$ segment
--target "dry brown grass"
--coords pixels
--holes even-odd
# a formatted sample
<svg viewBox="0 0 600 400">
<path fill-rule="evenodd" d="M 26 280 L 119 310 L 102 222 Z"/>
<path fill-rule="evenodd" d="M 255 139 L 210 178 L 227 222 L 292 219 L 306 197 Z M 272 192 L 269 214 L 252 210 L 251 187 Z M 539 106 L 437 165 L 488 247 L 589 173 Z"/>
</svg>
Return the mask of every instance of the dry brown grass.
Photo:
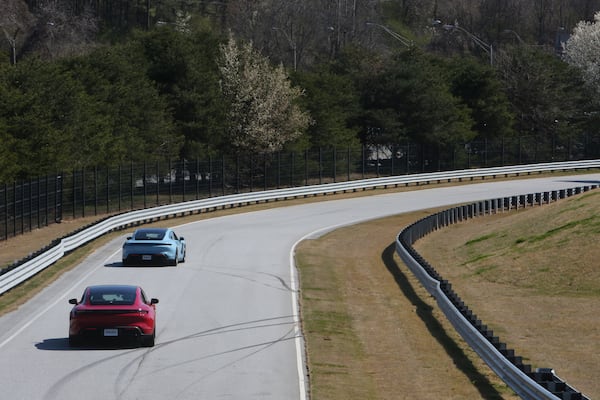
<svg viewBox="0 0 600 400">
<path fill-rule="evenodd" d="M 508 399 L 516 397 L 462 341 L 426 292 L 398 258 L 390 241 L 403 227 L 424 216 L 425 212 L 399 216 L 339 230 L 319 239 L 302 243 L 297 254 L 302 290 L 302 304 L 313 399 L 347 399 L 462 398 Z M 553 367 L 558 375 L 591 398 L 600 397 L 600 387 L 596 377 L 600 359 L 600 333 L 597 312 L 600 306 L 600 250 L 597 245 L 600 232 L 600 192 L 593 192 L 551 205 L 480 218 L 440 230 L 417 242 L 415 247 L 453 286 L 456 291 L 486 324 L 533 367 Z"/>
<path fill-rule="evenodd" d="M 371 222 L 338 230 L 316 240 L 305 241 L 297 248 L 297 263 L 300 275 L 302 296 L 302 314 L 305 332 L 311 387 L 311 398 L 315 400 L 370 399 L 429 399 L 433 398 L 456 399 L 518 399 L 460 338 L 438 309 L 435 302 L 403 264 L 395 253 L 394 238 L 401 228 L 424 216 L 429 212 L 420 212 Z"/>
</svg>

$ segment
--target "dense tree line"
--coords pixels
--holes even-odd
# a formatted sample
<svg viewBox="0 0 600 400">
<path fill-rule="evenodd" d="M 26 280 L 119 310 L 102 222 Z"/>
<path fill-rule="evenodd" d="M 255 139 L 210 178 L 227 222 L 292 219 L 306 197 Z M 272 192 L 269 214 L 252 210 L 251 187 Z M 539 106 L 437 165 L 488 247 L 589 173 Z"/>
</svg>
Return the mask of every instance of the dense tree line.
<svg viewBox="0 0 600 400">
<path fill-rule="evenodd" d="M 223 2 L 167 1 L 72 0 L 61 2 L 6 0 L 8 13 L 1 14 L 0 23 L 7 45 L 0 66 L 0 183 L 73 168 L 175 158 L 194 158 L 226 153 L 263 153 L 331 146 L 390 145 L 406 142 L 419 143 L 429 159 L 450 159 L 454 148 L 468 144 L 471 140 L 535 136 L 537 141 L 548 143 L 583 133 L 599 135 L 598 62 L 589 46 L 600 23 L 593 20 L 593 9 L 599 1 L 484 2 L 477 6 L 465 1 L 408 1 L 397 3 L 362 1 L 251 2 L 232 0 Z M 568 64 L 555 53 L 556 24 L 574 27 L 572 39 L 565 43 Z"/>
</svg>

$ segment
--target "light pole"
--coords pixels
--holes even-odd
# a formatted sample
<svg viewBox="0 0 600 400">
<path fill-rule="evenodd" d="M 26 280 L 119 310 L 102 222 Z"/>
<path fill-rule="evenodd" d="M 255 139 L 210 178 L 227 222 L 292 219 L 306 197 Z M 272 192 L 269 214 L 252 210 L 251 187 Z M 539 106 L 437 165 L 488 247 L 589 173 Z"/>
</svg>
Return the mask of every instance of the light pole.
<svg viewBox="0 0 600 400">
<path fill-rule="evenodd" d="M 489 53 L 490 65 L 493 65 L 493 48 L 492 44 L 488 44 L 474 34 L 463 28 L 457 24 L 443 24 L 442 28 L 449 31 L 452 30 L 459 30 L 464 33 L 473 40 L 473 42 L 477 45 L 487 53 Z M 441 21 L 438 20 L 434 21 L 434 25 L 440 25 Z"/>
<path fill-rule="evenodd" d="M 414 45 L 413 41 L 407 38 L 385 26 L 380 24 L 370 22 L 366 22 L 367 27 L 368 26 L 375 26 L 383 30 L 400 42 L 405 46 L 411 48 L 409 47 L 415 46 Z"/>
<path fill-rule="evenodd" d="M 506 29 L 502 32 L 506 34 L 511 34 L 515 36 L 521 45 L 526 43 L 524 41 L 516 31 L 510 29 Z"/>
<path fill-rule="evenodd" d="M 279 31 L 283 32 L 284 35 L 288 41 L 291 48 L 292 48 L 293 52 L 293 66 L 295 72 L 297 69 L 297 51 L 295 42 L 290 37 L 285 30 L 276 27 L 272 27 L 273 32 L 274 31 Z"/>
</svg>

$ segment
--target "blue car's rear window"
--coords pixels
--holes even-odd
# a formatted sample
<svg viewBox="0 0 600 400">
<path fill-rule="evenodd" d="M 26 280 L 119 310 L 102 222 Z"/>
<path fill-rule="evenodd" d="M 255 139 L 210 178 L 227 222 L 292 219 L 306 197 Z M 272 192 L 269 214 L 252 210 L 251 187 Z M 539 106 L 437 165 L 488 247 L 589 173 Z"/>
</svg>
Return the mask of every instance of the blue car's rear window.
<svg viewBox="0 0 600 400">
<path fill-rule="evenodd" d="M 142 230 L 136 231 L 134 238 L 136 240 L 162 240 L 166 232 L 165 230 L 160 230 L 156 229 L 158 230 Z"/>
<path fill-rule="evenodd" d="M 136 294 L 136 287 L 101 287 L 99 288 L 91 288 L 89 294 L 90 305 L 107 305 L 111 304 L 118 305 L 131 305 L 135 302 Z"/>
</svg>

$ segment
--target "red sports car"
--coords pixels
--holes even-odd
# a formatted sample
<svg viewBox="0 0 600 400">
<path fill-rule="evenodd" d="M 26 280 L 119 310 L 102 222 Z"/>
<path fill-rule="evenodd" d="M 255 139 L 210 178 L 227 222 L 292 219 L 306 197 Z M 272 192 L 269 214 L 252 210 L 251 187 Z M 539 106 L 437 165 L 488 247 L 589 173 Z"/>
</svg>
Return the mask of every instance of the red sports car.
<svg viewBox="0 0 600 400">
<path fill-rule="evenodd" d="M 118 338 L 134 338 L 139 339 L 142 346 L 149 347 L 154 346 L 156 330 L 156 314 L 155 305 L 159 300 L 155 298 L 148 298 L 141 287 L 132 285 L 99 285 L 86 287 L 81 300 L 70 299 L 69 303 L 74 305 L 70 313 L 69 342 L 71 346 L 77 346 L 85 339 Z"/>
</svg>

